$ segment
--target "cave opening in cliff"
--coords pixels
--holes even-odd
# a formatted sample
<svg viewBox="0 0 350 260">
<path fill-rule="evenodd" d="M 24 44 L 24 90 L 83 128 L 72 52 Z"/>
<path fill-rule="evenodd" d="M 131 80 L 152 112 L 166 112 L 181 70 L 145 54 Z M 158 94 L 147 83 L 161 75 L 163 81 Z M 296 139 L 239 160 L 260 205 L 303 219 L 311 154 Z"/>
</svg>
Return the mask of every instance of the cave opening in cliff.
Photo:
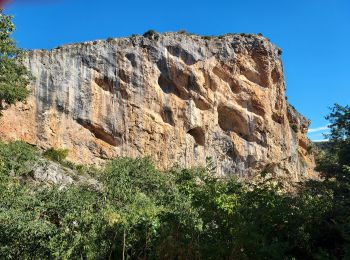
<svg viewBox="0 0 350 260">
<path fill-rule="evenodd" d="M 204 130 L 200 127 L 197 127 L 190 129 L 187 133 L 191 135 L 194 139 L 197 144 L 201 146 L 204 146 L 205 144 L 205 134 Z"/>
<path fill-rule="evenodd" d="M 161 112 L 161 116 L 164 122 L 169 124 L 173 126 L 175 126 L 175 123 L 173 117 L 173 113 L 170 107 L 167 106 L 163 107 L 163 108 Z"/>
</svg>

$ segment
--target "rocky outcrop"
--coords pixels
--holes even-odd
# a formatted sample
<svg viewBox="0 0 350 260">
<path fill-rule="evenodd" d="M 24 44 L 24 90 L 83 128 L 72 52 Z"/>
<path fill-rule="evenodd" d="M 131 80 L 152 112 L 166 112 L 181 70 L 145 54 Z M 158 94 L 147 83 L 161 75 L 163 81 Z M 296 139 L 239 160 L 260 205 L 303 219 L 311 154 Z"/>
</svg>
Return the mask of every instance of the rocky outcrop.
<svg viewBox="0 0 350 260">
<path fill-rule="evenodd" d="M 41 183 L 47 183 L 52 185 L 67 186 L 73 184 L 74 179 L 70 176 L 79 176 L 75 174 L 67 174 L 68 171 L 73 172 L 73 171 L 65 169 L 58 164 L 54 163 L 47 163 L 38 167 L 34 170 L 33 179 Z"/>
<path fill-rule="evenodd" d="M 144 36 L 138 36 L 66 45 L 49 51 L 37 50 L 29 52 L 26 64 L 36 79 L 31 86 L 32 95 L 25 104 L 19 104 L 6 110 L 1 120 L 0 137 L 4 139 L 20 139 L 43 148 L 54 147 L 70 149 L 68 159 L 80 163 L 97 163 L 104 159 L 116 156 L 150 156 L 159 167 L 165 169 L 177 164 L 187 167 L 204 165 L 209 157 L 216 163 L 218 174 L 234 173 L 242 177 L 253 175 L 262 171 L 268 171 L 297 180 L 312 175 L 313 160 L 308 154 L 308 141 L 306 134 L 309 122 L 288 105 L 285 96 L 285 85 L 280 50 L 260 35 L 229 35 L 218 37 L 204 37 L 179 33 L 168 33 L 161 35 L 150 31 Z"/>
<path fill-rule="evenodd" d="M 64 166 L 62 164 L 48 160 L 40 159 L 40 162 L 34 166 L 32 180 L 40 184 L 53 185 L 63 188 L 73 184 L 80 186 L 85 186 L 90 187 L 96 190 L 103 190 L 102 184 L 85 172 L 81 173 Z"/>
</svg>

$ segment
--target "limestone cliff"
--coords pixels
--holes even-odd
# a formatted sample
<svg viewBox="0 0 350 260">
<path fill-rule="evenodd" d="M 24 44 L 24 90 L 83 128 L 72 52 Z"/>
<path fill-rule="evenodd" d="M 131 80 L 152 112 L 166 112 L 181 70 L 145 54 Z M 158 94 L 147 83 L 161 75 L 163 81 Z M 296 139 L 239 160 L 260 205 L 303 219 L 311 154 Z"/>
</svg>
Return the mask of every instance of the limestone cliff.
<svg viewBox="0 0 350 260">
<path fill-rule="evenodd" d="M 146 35 L 67 45 L 51 50 L 36 50 L 29 52 L 26 64 L 35 77 L 31 87 L 32 94 L 26 103 L 8 108 L 1 119 L 0 139 L 20 139 L 43 148 L 52 147 L 66 148 L 70 151 L 68 159 L 80 163 L 95 163 L 114 156 L 150 156 L 160 168 L 169 168 L 176 163 L 187 167 L 204 165 L 208 156 L 215 162 L 219 174 L 233 173 L 242 176 L 248 176 L 265 170 L 297 180 L 312 174 L 313 160 L 308 154 L 308 141 L 306 134 L 309 122 L 288 105 L 285 96 L 285 85 L 280 50 L 260 35 L 229 35 L 218 37 L 204 37 L 179 33 L 168 33 L 161 35 L 151 32 Z"/>
</svg>

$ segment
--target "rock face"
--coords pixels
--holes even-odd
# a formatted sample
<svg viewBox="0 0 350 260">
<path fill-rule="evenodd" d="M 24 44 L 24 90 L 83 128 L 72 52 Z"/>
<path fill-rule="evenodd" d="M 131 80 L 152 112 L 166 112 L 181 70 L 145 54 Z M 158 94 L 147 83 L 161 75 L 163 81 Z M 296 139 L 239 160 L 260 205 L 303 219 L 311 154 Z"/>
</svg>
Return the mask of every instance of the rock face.
<svg viewBox="0 0 350 260">
<path fill-rule="evenodd" d="M 102 190 L 103 188 L 101 183 L 94 179 L 86 173 L 82 174 L 78 172 L 63 166 L 61 164 L 47 160 L 42 160 L 39 164 L 34 167 L 33 172 L 33 180 L 39 183 L 49 185 L 57 185 L 62 188 L 66 187 L 70 185 L 74 184 L 82 186 L 88 186 L 97 190 Z"/>
<path fill-rule="evenodd" d="M 312 174 L 313 159 L 307 152 L 309 143 L 306 134 L 309 122 L 288 105 L 285 96 L 285 83 L 279 49 L 260 35 L 229 35 L 218 37 L 204 37 L 179 33 L 167 33 L 163 35 L 150 32 L 145 35 L 68 45 L 51 50 L 37 50 L 29 52 L 26 64 L 36 79 L 31 86 L 32 94 L 26 103 L 10 107 L 5 111 L 1 120 L 0 139 L 20 139 L 43 148 L 53 147 L 70 149 L 68 159 L 80 163 L 98 163 L 104 159 L 116 156 L 150 156 L 159 167 L 165 169 L 177 164 L 187 167 L 205 165 L 207 158 L 212 158 L 217 167 L 218 174 L 233 173 L 243 177 L 266 171 L 287 176 L 296 181 Z"/>
</svg>

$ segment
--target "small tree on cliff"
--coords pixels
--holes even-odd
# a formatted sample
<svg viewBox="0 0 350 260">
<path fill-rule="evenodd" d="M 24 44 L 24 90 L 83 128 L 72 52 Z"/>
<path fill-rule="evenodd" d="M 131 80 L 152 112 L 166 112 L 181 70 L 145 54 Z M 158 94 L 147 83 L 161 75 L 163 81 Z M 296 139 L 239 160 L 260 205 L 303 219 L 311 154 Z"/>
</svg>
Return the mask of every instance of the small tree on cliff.
<svg viewBox="0 0 350 260">
<path fill-rule="evenodd" d="M 0 10 L 0 114 L 4 107 L 4 103 L 9 105 L 14 104 L 18 101 L 24 101 L 29 93 L 28 89 L 26 88 L 29 83 L 30 75 L 28 71 L 22 62 L 24 57 L 24 52 L 16 47 L 15 43 L 11 36 L 15 29 L 14 25 L 12 21 L 12 17 L 4 14 L 3 10 Z"/>
</svg>

